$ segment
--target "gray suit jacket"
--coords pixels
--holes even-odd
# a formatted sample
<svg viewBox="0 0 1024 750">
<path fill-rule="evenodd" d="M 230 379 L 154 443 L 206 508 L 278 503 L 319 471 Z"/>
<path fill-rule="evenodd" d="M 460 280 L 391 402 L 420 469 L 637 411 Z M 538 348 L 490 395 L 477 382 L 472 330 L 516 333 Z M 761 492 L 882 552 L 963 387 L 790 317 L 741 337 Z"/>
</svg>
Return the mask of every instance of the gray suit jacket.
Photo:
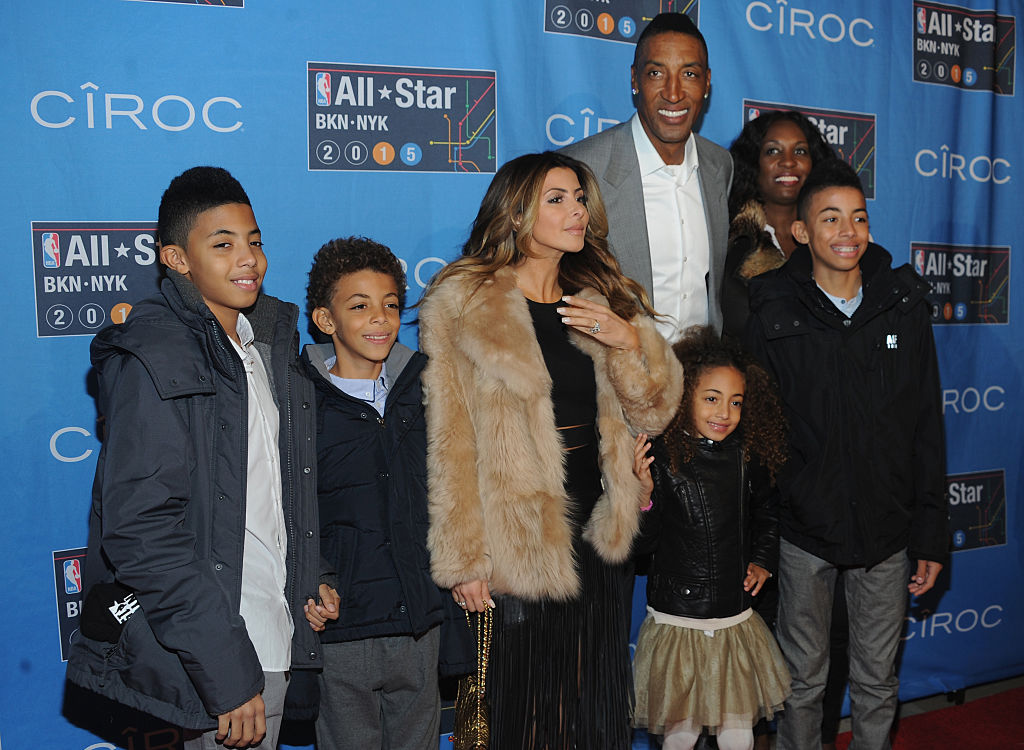
<svg viewBox="0 0 1024 750">
<path fill-rule="evenodd" d="M 561 151 L 587 164 L 597 177 L 609 219 L 609 243 L 625 274 L 642 284 L 649 294 L 653 294 L 653 278 L 641 177 L 629 120 L 602 132 L 564 147 Z M 718 332 L 722 329 L 721 290 L 728 244 L 728 197 L 732 176 L 732 161 L 729 152 L 695 133 L 699 165 L 699 175 L 711 253 L 707 283 L 709 306 L 709 322 Z"/>
</svg>

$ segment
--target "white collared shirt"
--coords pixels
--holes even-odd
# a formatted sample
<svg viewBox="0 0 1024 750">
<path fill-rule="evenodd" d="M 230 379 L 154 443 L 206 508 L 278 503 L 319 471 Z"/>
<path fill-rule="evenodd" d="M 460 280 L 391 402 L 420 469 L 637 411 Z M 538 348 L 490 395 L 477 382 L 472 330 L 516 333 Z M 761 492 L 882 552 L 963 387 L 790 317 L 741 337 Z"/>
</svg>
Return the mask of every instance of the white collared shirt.
<svg viewBox="0 0 1024 750">
<path fill-rule="evenodd" d="M 247 630 L 264 672 L 281 672 L 290 670 L 293 621 L 285 595 L 286 575 L 287 534 L 283 514 L 279 439 L 279 414 L 262 359 L 253 344 L 254 336 L 251 324 L 240 313 L 236 329 L 242 345 L 229 338 L 246 371 L 248 396 L 248 435 L 245 526 L 240 613 L 245 621 Z"/>
<path fill-rule="evenodd" d="M 658 330 L 671 342 L 687 327 L 708 322 L 707 274 L 710 268 L 710 244 L 699 178 L 699 163 L 695 140 L 692 133 L 686 142 L 683 164 L 679 165 L 666 165 L 643 129 L 638 116 L 634 115 L 630 124 L 641 172 L 653 281 L 653 303 L 655 310 L 669 317 L 657 321 Z"/>
</svg>

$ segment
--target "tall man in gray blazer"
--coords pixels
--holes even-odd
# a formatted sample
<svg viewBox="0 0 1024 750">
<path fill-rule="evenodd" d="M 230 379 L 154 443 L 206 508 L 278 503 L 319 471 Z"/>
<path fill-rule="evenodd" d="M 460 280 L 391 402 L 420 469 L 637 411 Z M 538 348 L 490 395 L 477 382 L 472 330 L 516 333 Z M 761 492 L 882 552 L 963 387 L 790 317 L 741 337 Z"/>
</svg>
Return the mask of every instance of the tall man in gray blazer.
<svg viewBox="0 0 1024 750">
<path fill-rule="evenodd" d="M 672 341 L 689 325 L 708 323 L 721 331 L 720 293 L 728 242 L 728 194 L 733 174 L 730 153 L 691 131 L 710 90 L 711 77 L 706 42 L 696 25 L 683 13 L 662 13 L 656 16 L 639 37 L 630 74 L 637 113 L 628 121 L 561 149 L 565 153 L 586 163 L 596 174 L 608 213 L 610 246 L 626 274 L 641 283 L 651 296 L 656 310 L 671 317 L 659 322 L 659 330 Z"/>
</svg>

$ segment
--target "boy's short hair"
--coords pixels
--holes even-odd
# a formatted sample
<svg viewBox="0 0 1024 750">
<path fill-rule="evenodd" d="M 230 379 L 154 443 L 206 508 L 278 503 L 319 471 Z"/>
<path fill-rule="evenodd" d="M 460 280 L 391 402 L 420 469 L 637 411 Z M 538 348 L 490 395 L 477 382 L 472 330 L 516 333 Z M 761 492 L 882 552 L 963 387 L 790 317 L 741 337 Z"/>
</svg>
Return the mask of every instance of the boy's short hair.
<svg viewBox="0 0 1024 750">
<path fill-rule="evenodd" d="M 364 270 L 369 270 L 391 276 L 395 281 L 398 292 L 400 309 L 405 309 L 406 277 L 399 261 L 388 247 L 364 237 L 353 237 L 331 239 L 319 249 L 314 258 L 307 287 L 307 306 L 310 313 L 319 307 L 329 307 L 336 282 L 342 276 Z"/>
<path fill-rule="evenodd" d="M 825 189 L 841 187 L 846 188 L 854 188 L 863 195 L 863 187 L 859 177 L 853 168 L 846 162 L 838 158 L 830 158 L 814 164 L 798 196 L 797 211 L 797 218 L 802 221 L 806 221 L 806 211 L 813 196 Z"/>
<path fill-rule="evenodd" d="M 250 200 L 239 182 L 226 169 L 209 166 L 198 166 L 187 170 L 173 179 L 163 194 L 159 208 L 157 234 L 160 245 L 175 245 L 187 249 L 188 237 L 200 213 L 227 204 L 243 204 L 251 207 Z"/>
<path fill-rule="evenodd" d="M 644 46 L 649 39 L 659 34 L 669 32 L 679 33 L 696 38 L 700 43 L 705 55 L 706 62 L 708 57 L 708 49 L 706 41 L 698 27 L 689 16 L 684 13 L 674 12 L 665 12 L 657 14 L 640 34 L 635 47 L 633 65 L 634 67 L 640 63 L 644 50 Z"/>
</svg>

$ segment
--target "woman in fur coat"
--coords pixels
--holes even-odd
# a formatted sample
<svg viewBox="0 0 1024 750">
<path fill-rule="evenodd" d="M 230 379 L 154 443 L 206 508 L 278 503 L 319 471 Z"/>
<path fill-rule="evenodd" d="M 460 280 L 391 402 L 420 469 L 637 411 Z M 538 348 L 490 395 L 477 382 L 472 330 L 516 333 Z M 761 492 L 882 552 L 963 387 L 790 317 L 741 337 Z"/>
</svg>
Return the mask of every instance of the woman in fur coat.
<svg viewBox="0 0 1024 750">
<path fill-rule="evenodd" d="M 487 686 L 491 715 L 491 749 L 628 748 L 630 744 L 628 622 L 624 568 L 641 514 L 641 487 L 632 472 L 632 433 L 663 430 L 678 406 L 682 385 L 682 368 L 654 327 L 651 306 L 641 286 L 622 275 L 607 247 L 607 220 L 594 175 L 582 162 L 549 152 L 518 157 L 498 170 L 484 198 L 461 257 L 437 274 L 420 305 L 420 343 L 430 358 L 423 376 L 427 410 L 430 525 L 428 539 L 433 577 L 468 611 L 494 610 L 494 631 Z"/>
<path fill-rule="evenodd" d="M 747 284 L 750 278 L 782 265 L 792 252 L 796 244 L 790 229 L 796 217 L 797 197 L 813 165 L 822 159 L 834 157 L 834 153 L 817 128 L 802 114 L 792 109 L 766 113 L 747 123 L 730 148 L 734 166 L 734 176 L 729 197 L 730 231 L 722 293 L 723 325 L 724 334 L 738 341 L 742 338 L 749 310 L 747 299 Z"/>
</svg>

